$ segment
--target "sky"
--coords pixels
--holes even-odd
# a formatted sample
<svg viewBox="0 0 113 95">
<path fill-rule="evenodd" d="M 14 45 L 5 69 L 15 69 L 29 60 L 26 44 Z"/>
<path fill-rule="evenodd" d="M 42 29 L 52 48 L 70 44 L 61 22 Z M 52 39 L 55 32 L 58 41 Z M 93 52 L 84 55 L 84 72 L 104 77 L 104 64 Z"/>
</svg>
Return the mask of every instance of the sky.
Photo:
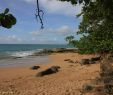
<svg viewBox="0 0 113 95">
<path fill-rule="evenodd" d="M 78 26 L 81 20 L 81 18 L 76 18 L 76 15 L 81 12 L 81 7 L 80 5 L 74 6 L 70 4 L 72 3 L 66 2 L 62 2 L 55 0 L 39 0 L 40 9 L 44 11 L 44 15 L 43 19 L 44 25 L 44 29 L 40 29 L 40 22 L 37 22 L 36 17 L 35 19 L 36 7 L 36 0 L 0 0 L 0 13 L 4 11 L 5 8 L 9 8 L 11 13 L 17 18 L 17 23 L 12 28 L 8 29 L 6 29 L 2 27 L 0 27 L 0 44 L 64 44 L 66 43 L 65 38 L 67 36 L 74 35 L 77 40 L 78 38 L 79 40 L 80 36 L 76 35 L 77 29 L 78 31 Z"/>
</svg>

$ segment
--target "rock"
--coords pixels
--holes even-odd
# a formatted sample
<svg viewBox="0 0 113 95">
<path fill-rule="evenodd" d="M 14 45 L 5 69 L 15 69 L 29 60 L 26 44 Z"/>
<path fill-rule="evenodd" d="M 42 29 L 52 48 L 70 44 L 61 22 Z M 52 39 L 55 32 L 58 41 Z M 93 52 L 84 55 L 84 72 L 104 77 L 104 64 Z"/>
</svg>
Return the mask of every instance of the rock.
<svg viewBox="0 0 113 95">
<path fill-rule="evenodd" d="M 18 59 L 23 57 L 15 57 L 12 59 Z"/>
<path fill-rule="evenodd" d="M 36 74 L 36 77 L 40 77 L 45 75 L 54 74 L 52 73 L 57 73 L 59 68 L 61 67 L 58 66 L 53 66 L 49 68 Z"/>
<path fill-rule="evenodd" d="M 80 63 L 82 65 L 89 64 L 89 59 L 82 59 Z"/>
<path fill-rule="evenodd" d="M 93 61 L 98 61 L 102 58 L 99 56 L 98 57 L 94 57 L 89 60 Z"/>
<path fill-rule="evenodd" d="M 40 68 L 40 66 L 35 66 L 31 67 L 32 70 L 36 70 Z"/>
</svg>

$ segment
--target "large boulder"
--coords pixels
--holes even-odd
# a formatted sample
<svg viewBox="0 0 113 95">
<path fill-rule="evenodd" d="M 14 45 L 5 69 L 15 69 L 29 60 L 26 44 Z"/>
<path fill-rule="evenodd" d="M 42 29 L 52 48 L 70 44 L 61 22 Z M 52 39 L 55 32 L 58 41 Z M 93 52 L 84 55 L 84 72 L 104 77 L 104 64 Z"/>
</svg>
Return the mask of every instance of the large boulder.
<svg viewBox="0 0 113 95">
<path fill-rule="evenodd" d="M 58 72 L 60 67 L 58 66 L 53 66 L 49 68 L 36 74 L 37 77 L 40 77 L 45 75 L 49 75 L 55 73 L 57 73 Z"/>
</svg>

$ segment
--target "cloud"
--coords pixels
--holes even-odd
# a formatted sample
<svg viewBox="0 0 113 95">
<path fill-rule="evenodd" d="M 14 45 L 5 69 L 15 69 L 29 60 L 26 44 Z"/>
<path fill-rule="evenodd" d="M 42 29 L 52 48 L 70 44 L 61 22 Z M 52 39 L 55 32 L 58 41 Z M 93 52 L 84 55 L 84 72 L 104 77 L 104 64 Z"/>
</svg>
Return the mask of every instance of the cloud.
<svg viewBox="0 0 113 95">
<path fill-rule="evenodd" d="M 56 0 L 39 0 L 40 6 L 44 8 L 44 10 L 45 10 L 49 13 L 57 14 L 61 14 L 69 16 L 75 16 L 79 13 L 81 12 L 81 7 L 83 6 L 79 5 L 74 6 L 69 2 L 63 2 Z M 36 0 L 23 0 L 26 1 L 27 3 L 36 4 Z"/>
<path fill-rule="evenodd" d="M 22 42 L 22 39 L 18 37 L 15 35 L 10 35 L 6 36 L 0 36 L 0 43 L 18 43 Z"/>
<path fill-rule="evenodd" d="M 75 35 L 76 30 L 71 29 L 69 26 L 64 25 L 64 26 L 61 27 L 56 29 L 51 28 L 47 29 L 39 30 L 31 32 L 29 33 L 35 36 L 39 36 L 48 35 L 58 35 L 63 37 L 66 36 L 71 35 Z"/>
<path fill-rule="evenodd" d="M 40 30 L 35 30 L 37 31 L 30 32 L 30 34 L 32 37 L 32 41 L 35 42 L 42 43 L 51 44 L 55 43 L 53 44 L 58 43 L 56 44 L 66 43 L 65 38 L 67 36 L 71 35 L 75 35 L 76 34 L 76 30 L 73 29 L 68 26 L 64 25 L 64 26 L 54 29 L 52 28 Z"/>
</svg>

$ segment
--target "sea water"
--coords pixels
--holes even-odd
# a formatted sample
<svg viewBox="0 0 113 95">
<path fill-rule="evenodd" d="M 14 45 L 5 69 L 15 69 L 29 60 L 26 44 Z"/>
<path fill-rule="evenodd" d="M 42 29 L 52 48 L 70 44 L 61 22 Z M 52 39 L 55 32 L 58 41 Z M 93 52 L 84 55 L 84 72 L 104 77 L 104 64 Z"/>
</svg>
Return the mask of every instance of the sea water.
<svg viewBox="0 0 113 95">
<path fill-rule="evenodd" d="M 48 61 L 50 61 L 48 57 L 49 56 L 29 56 L 32 55 L 36 52 L 43 50 L 41 49 L 46 49 L 61 48 L 70 48 L 70 46 L 63 44 L 0 44 L 0 67 L 9 66 L 9 67 L 16 66 L 31 65 L 39 63 L 48 63 Z"/>
</svg>

